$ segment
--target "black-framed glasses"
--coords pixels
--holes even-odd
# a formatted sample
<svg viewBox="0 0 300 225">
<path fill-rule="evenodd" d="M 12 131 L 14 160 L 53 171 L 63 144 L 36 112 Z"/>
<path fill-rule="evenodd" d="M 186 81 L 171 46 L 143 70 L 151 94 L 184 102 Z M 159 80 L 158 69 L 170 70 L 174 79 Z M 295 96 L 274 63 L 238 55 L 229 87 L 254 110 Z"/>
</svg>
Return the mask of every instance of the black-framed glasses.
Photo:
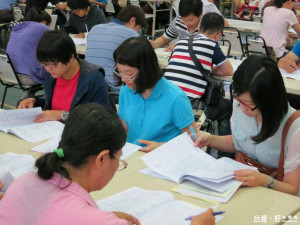
<svg viewBox="0 0 300 225">
<path fill-rule="evenodd" d="M 238 97 L 237 96 L 233 91 L 232 94 L 233 98 L 237 100 L 237 101 L 248 109 L 248 110 L 253 111 L 257 109 L 257 106 L 253 107 L 249 106 L 248 104 L 243 101 Z"/>
<path fill-rule="evenodd" d="M 120 159 L 120 157 L 118 157 L 115 153 L 114 156 L 115 157 L 119 160 L 119 164 L 118 171 L 125 170 L 123 169 L 127 168 L 128 164 L 125 160 Z"/>
<path fill-rule="evenodd" d="M 115 75 L 121 78 L 123 78 L 127 80 L 132 80 L 134 77 L 138 75 L 138 72 L 133 75 L 129 76 L 127 75 L 123 75 L 118 72 L 117 66 L 115 66 L 113 71 Z"/>
<path fill-rule="evenodd" d="M 44 68 L 48 67 L 48 68 L 52 69 L 57 67 L 58 63 L 59 62 L 55 62 L 53 63 L 40 63 Z"/>
</svg>

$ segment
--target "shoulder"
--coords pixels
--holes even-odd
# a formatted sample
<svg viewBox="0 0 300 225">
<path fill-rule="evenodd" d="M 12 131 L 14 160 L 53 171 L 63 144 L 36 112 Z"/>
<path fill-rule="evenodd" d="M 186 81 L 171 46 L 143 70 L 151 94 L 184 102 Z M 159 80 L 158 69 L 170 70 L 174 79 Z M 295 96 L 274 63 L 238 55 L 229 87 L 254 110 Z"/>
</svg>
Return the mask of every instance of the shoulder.
<svg viewBox="0 0 300 225">
<path fill-rule="evenodd" d="M 186 96 L 182 89 L 177 86 L 165 78 L 163 77 L 160 81 L 162 85 L 161 86 L 160 88 L 164 90 L 164 93 L 169 95 L 176 99 L 178 97 L 185 96 L 186 98 Z"/>
</svg>

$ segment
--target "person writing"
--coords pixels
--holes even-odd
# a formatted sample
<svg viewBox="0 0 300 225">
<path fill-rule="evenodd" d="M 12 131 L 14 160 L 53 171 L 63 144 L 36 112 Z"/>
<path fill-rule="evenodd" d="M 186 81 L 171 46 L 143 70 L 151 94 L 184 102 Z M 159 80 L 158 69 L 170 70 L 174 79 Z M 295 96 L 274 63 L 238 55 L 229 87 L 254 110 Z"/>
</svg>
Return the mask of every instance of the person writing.
<svg viewBox="0 0 300 225">
<path fill-rule="evenodd" d="M 48 225 L 52 224 L 59 225 L 81 224 L 92 225 L 140 225 L 139 220 L 131 215 L 121 212 L 110 212 L 99 209 L 96 203 L 89 194 L 90 192 L 102 189 L 108 184 L 118 170 L 126 169 L 127 165 L 126 161 L 119 159 L 122 155 L 122 148 L 126 141 L 126 132 L 117 114 L 107 107 L 93 103 L 77 106 L 71 113 L 65 125 L 59 145 L 57 149 L 40 157 L 36 162 L 37 172 L 32 172 L 25 174 L 20 177 L 9 187 L 1 201 L 0 208 L 0 218 L 2 224 L 37 224 Z M 191 225 L 214 225 L 214 219 L 211 208 L 205 212 L 192 218 Z"/>
<path fill-rule="evenodd" d="M 121 87 L 119 98 L 119 115 L 123 121 L 125 126 L 128 131 L 128 136 L 127 141 L 144 147 L 141 151 L 150 151 L 156 148 L 159 144 L 158 142 L 165 142 L 170 140 L 183 132 L 190 131 L 189 125 L 194 124 L 194 117 L 190 102 L 187 97 L 181 89 L 163 77 L 163 73 L 159 67 L 157 58 L 155 53 L 149 42 L 144 37 L 132 37 L 123 42 L 116 50 L 113 55 L 116 65 L 114 73 L 125 85 Z"/>
<path fill-rule="evenodd" d="M 65 121 L 68 116 L 68 112 L 75 106 L 85 103 L 93 102 L 112 107 L 108 94 L 108 88 L 104 78 L 104 70 L 98 66 L 89 63 L 83 60 L 77 58 L 75 44 L 69 36 L 63 32 L 59 31 L 48 31 L 42 37 L 37 48 L 37 59 L 44 67 L 48 73 L 46 72 L 44 86 L 45 98 L 28 98 L 20 102 L 18 109 L 30 108 L 37 106 L 41 106 L 45 111 L 35 119 L 35 122 L 42 122 L 52 120 L 60 120 Z"/>
<path fill-rule="evenodd" d="M 246 58 L 234 74 L 232 83 L 234 100 L 233 104 L 232 127 L 232 135 L 223 136 L 219 136 L 207 134 L 197 134 L 197 139 L 194 144 L 199 147 L 208 146 L 218 149 L 225 152 L 235 152 L 240 151 L 253 158 L 264 165 L 274 168 L 278 167 L 281 148 L 281 136 L 285 123 L 295 110 L 289 106 L 286 92 L 282 77 L 276 63 L 267 57 L 255 55 Z M 243 182 L 243 186 L 262 186 L 293 195 L 297 195 L 300 183 L 300 154 L 299 150 L 300 140 L 300 119 L 298 118 L 293 123 L 289 130 L 285 143 L 284 172 L 284 176 L 282 181 L 276 180 L 272 177 L 256 171 L 248 170 L 241 170 L 235 171 L 235 179 L 239 181 Z"/>
</svg>

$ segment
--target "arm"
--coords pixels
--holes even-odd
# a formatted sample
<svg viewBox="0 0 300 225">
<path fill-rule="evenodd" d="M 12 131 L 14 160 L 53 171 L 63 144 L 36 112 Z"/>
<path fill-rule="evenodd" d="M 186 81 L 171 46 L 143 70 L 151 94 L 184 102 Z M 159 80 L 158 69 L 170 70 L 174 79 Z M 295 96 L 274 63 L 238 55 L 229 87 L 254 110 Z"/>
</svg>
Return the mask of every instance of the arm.
<svg viewBox="0 0 300 225">
<path fill-rule="evenodd" d="M 223 17 L 224 21 L 224 25 L 225 27 L 229 27 L 230 26 L 229 23 L 226 18 Z"/>
<path fill-rule="evenodd" d="M 212 72 L 213 74 L 217 75 L 232 76 L 233 74 L 233 68 L 230 62 L 228 61 L 230 60 L 226 60 L 221 66 L 214 66 Z"/>
<path fill-rule="evenodd" d="M 293 25 L 292 26 L 292 27 L 298 35 L 299 37 L 300 35 L 300 24 L 298 23 Z"/>
<path fill-rule="evenodd" d="M 154 49 L 157 48 L 161 47 L 170 43 L 170 40 L 169 40 L 163 36 L 160 37 L 153 41 L 151 40 L 149 40 L 151 44 Z"/>
<path fill-rule="evenodd" d="M 204 212 L 197 216 L 194 216 L 191 221 L 191 225 L 214 225 L 215 223 L 215 219 L 213 215 L 213 210 L 210 208 L 208 209 Z"/>
<path fill-rule="evenodd" d="M 300 60 L 296 54 L 294 52 L 290 51 L 285 57 L 280 59 L 278 63 L 278 67 L 285 69 L 288 73 L 291 73 L 297 70 L 297 64 L 298 64 Z"/>
<path fill-rule="evenodd" d="M 100 2 L 99 2 L 95 0 L 89 0 L 90 2 L 95 4 L 99 6 L 101 8 L 106 8 L 107 4 L 108 3 Z"/>
</svg>

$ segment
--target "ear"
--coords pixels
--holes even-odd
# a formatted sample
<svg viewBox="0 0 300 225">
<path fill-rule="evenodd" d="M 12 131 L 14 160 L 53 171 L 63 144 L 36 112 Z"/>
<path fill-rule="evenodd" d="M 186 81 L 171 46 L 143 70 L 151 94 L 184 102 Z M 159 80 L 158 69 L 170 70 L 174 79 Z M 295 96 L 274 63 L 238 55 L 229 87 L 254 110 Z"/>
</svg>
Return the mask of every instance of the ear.
<svg viewBox="0 0 300 225">
<path fill-rule="evenodd" d="M 220 32 L 216 34 L 215 35 L 214 40 L 218 42 L 221 38 L 222 33 Z"/>
<path fill-rule="evenodd" d="M 110 160 L 109 150 L 104 150 L 100 152 L 97 156 L 95 160 L 95 163 L 97 168 L 101 168 L 107 161 L 109 158 Z"/>
<path fill-rule="evenodd" d="M 133 28 L 136 24 L 136 18 L 134 17 L 132 17 L 129 22 L 129 23 Z"/>
</svg>

